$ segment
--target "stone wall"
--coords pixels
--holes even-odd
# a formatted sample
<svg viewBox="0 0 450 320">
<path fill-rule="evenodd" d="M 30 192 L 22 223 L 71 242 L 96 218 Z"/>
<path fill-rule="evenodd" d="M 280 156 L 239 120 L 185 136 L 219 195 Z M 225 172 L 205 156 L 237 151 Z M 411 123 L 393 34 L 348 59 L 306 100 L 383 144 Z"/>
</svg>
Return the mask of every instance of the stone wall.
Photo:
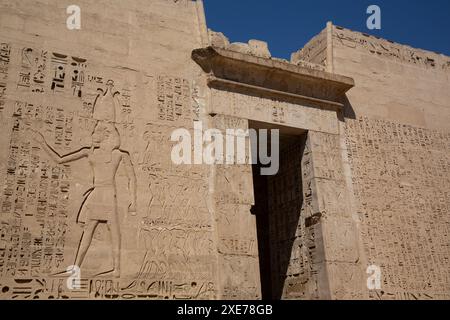
<svg viewBox="0 0 450 320">
<path fill-rule="evenodd" d="M 299 63 L 299 61 L 305 61 L 317 64 L 318 65 L 326 66 L 327 62 L 327 31 L 325 28 L 321 33 L 312 38 L 303 48 L 292 54 L 291 58 L 291 62 L 295 64 Z"/>
<path fill-rule="evenodd" d="M 66 29 L 68 1 L 25 0 L 0 2 L 0 299 L 65 298 L 96 299 L 261 299 L 257 219 L 251 212 L 256 200 L 251 165 L 175 165 L 171 158 L 171 132 L 184 127 L 192 137 L 200 133 L 193 124 L 201 122 L 204 128 L 247 130 L 251 122 L 297 134 L 296 142 L 282 152 L 285 166 L 268 184 L 270 213 L 266 226 L 278 255 L 271 256 L 277 295 L 287 299 L 416 299 L 449 298 L 449 192 L 450 58 L 329 25 L 289 62 L 271 57 L 263 41 L 232 45 L 221 35 L 207 30 L 201 1 L 176 0 L 78 1 L 81 11 L 81 30 Z M 368 291 L 366 285 L 366 266 L 374 264 L 382 270 L 382 290 Z M 221 42 L 220 49 L 195 49 L 207 47 Z M 74 268 L 66 268 L 74 264 L 81 267 L 81 274 Z"/>
<path fill-rule="evenodd" d="M 170 134 L 176 128 L 192 128 L 195 120 L 201 120 L 205 110 L 205 87 L 202 83 L 202 70 L 190 59 L 191 51 L 204 45 L 201 39 L 206 39 L 206 30 L 201 3 L 189 1 L 118 1 L 76 1 L 81 10 L 81 30 L 67 30 L 66 25 L 66 8 L 73 2 L 28 0 L 24 1 L 1 1 L 0 20 L 1 65 L 0 74 L 0 180 L 2 185 L 0 199 L 0 299 L 51 298 L 148 298 L 152 299 L 179 298 L 211 299 L 218 296 L 216 234 L 214 216 L 209 202 L 210 170 L 208 166 L 187 167 L 172 165 Z M 65 283 L 70 275 L 77 277 L 75 269 L 66 274 L 66 268 L 80 259 L 87 244 L 88 250 L 81 266 L 80 286 L 71 291 Z M 86 241 L 94 228 L 92 242 Z"/>
<path fill-rule="evenodd" d="M 348 178 L 352 180 L 354 212 L 360 228 L 365 264 L 381 266 L 382 276 L 382 289 L 369 292 L 371 298 L 390 299 L 448 299 L 450 290 L 450 273 L 448 267 L 450 257 L 449 242 L 450 183 L 449 178 L 450 152 L 450 57 L 413 48 L 338 27 L 333 27 L 333 66 L 336 73 L 348 75 L 355 79 L 355 87 L 348 92 L 345 110 L 345 133 L 350 172 Z"/>
<path fill-rule="evenodd" d="M 334 26 L 333 35 L 333 61 L 334 71 L 339 74 L 344 74 L 355 78 L 356 87 L 348 93 L 349 105 L 346 111 L 350 117 L 361 116 L 369 116 L 376 119 L 381 119 L 414 126 L 448 132 L 450 120 L 450 57 L 423 50 L 413 48 Z"/>
<path fill-rule="evenodd" d="M 347 142 L 350 164 L 352 169 L 353 183 L 357 214 L 361 221 L 361 236 L 368 264 L 380 266 L 382 273 L 382 285 L 380 290 L 370 292 L 371 298 L 392 299 L 449 299 L 450 286 L 450 273 L 448 268 L 450 236 L 450 219 L 449 215 L 450 201 L 449 178 L 450 157 L 449 148 L 450 134 L 393 122 L 362 117 L 356 120 L 347 120 Z"/>
</svg>

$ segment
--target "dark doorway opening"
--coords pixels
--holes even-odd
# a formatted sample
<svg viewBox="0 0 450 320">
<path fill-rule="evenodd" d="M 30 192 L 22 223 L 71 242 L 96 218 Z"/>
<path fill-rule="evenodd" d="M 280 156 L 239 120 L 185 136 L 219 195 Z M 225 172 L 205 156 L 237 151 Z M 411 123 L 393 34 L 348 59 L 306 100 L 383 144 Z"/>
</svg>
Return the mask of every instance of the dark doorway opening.
<svg viewBox="0 0 450 320">
<path fill-rule="evenodd" d="M 256 215 L 262 298 L 266 299 L 282 299 L 286 280 L 296 270 L 290 270 L 289 266 L 294 258 L 293 254 L 295 240 L 299 237 L 299 222 L 303 199 L 301 162 L 306 140 L 306 131 L 284 127 L 277 127 L 264 123 L 250 122 L 250 128 L 257 130 L 264 129 L 280 129 L 279 147 L 280 153 L 279 161 L 280 165 L 278 173 L 272 176 L 262 176 L 260 170 L 262 166 L 259 162 L 253 166 L 253 176 L 255 204 L 251 211 Z"/>
</svg>

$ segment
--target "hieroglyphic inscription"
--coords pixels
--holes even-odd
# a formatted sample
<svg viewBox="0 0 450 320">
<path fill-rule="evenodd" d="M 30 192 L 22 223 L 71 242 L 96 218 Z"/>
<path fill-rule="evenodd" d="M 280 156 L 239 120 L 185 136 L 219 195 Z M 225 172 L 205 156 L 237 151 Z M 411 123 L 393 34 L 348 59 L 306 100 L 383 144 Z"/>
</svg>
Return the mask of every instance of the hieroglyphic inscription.
<svg viewBox="0 0 450 320">
<path fill-rule="evenodd" d="M 59 94 L 63 94 L 80 98 L 82 97 L 82 90 L 84 85 L 87 65 L 87 60 L 41 49 L 29 47 L 22 47 L 20 50 L 20 63 L 18 77 L 17 88 L 22 92 L 43 93 L 50 92 Z"/>
<path fill-rule="evenodd" d="M 47 62 L 49 59 L 49 54 L 47 51 L 34 49 L 32 48 L 26 47 L 21 50 L 21 61 L 19 75 L 19 79 L 17 84 L 18 88 L 24 88 L 32 92 L 39 93 L 45 93 L 44 88 L 46 77 L 47 66 Z"/>
<path fill-rule="evenodd" d="M 16 101 L 13 113 L 13 126 L 10 140 L 9 153 L 7 164 L 7 173 L 1 198 L 1 218 L 0 275 L 4 277 L 9 276 L 26 277 L 46 274 L 59 267 L 64 259 L 65 235 L 68 227 L 67 222 L 70 185 L 71 167 L 62 165 L 56 165 L 46 159 L 40 157 L 38 146 L 24 138 L 27 122 L 41 117 L 45 124 L 44 131 L 49 138 L 63 149 L 70 147 L 71 142 L 73 115 L 60 108 L 35 106 L 29 103 Z"/>
<path fill-rule="evenodd" d="M 409 63 L 426 69 L 443 70 L 447 70 L 450 62 L 448 57 L 405 46 L 372 36 L 365 34 L 350 31 L 340 27 L 335 27 L 333 35 L 338 44 L 353 48 L 361 48 L 377 56 L 398 60 L 405 63 Z"/>
<path fill-rule="evenodd" d="M 176 128 L 150 123 L 143 126 L 142 136 L 136 139 L 135 102 L 133 95 L 136 89 L 135 76 L 127 73 L 117 83 L 110 79 L 108 72 L 95 67 L 88 70 L 86 60 L 59 53 L 17 45 L 2 44 L 2 84 L 6 80 L 11 53 L 17 53 L 17 82 L 12 91 L 12 97 L 24 93 L 69 97 L 68 104 L 34 103 L 18 100 L 8 104 L 10 134 L 5 178 L 1 196 L 0 235 L 0 278 L 1 298 L 29 299 L 40 298 L 89 298 L 210 299 L 215 296 L 214 280 L 213 239 L 210 217 L 206 202 L 208 188 L 205 182 L 208 170 L 203 167 L 174 166 L 170 160 L 170 133 Z M 102 130 L 98 130 L 100 118 L 116 126 L 122 143 L 121 150 L 132 141 L 137 150 L 132 153 L 140 179 L 149 192 L 148 197 L 142 197 L 141 218 L 128 221 L 125 230 L 136 230 L 133 234 L 123 236 L 122 246 L 132 250 L 122 254 L 137 261 L 128 267 L 126 279 L 105 280 L 85 277 L 91 276 L 90 269 L 83 269 L 80 289 L 72 290 L 67 289 L 65 270 L 78 257 L 77 244 L 71 242 L 80 240 L 80 225 L 75 224 L 83 211 L 77 213 L 74 209 L 92 207 L 95 203 L 82 202 L 73 195 L 76 189 L 90 187 L 78 184 L 83 180 L 75 180 L 72 163 L 57 165 L 42 152 L 45 143 L 63 154 L 98 140 L 98 136 L 115 130 L 110 124 L 102 125 Z M 190 117 L 199 116 L 203 98 L 198 87 L 192 97 L 188 80 L 175 77 L 170 79 L 162 76 L 166 83 L 164 87 L 166 110 L 173 110 L 166 119 L 193 121 Z M 103 229 L 93 234 L 93 256 L 98 252 L 95 247 L 107 240 Z M 39 144 L 32 139 L 25 129 L 35 129 L 43 136 Z M 106 182 L 101 182 L 96 188 L 104 188 Z M 123 212 L 122 204 L 118 203 L 118 211 Z M 86 216 L 91 222 L 93 211 Z M 94 181 L 100 179 L 94 170 Z M 138 144 L 146 144 L 146 148 L 140 149 Z M 118 190 L 125 191 L 118 181 Z M 95 221 L 104 222 L 96 216 Z M 89 163 L 97 163 L 92 158 Z"/>
<path fill-rule="evenodd" d="M 214 298 L 214 283 L 194 280 L 175 281 L 163 280 L 142 280 L 138 281 L 122 280 L 100 279 L 80 279 L 80 287 L 73 290 L 69 290 L 66 285 L 66 279 L 58 278 L 49 279 L 43 278 L 24 278 L 15 280 L 8 282 L 0 282 L 0 296 L 7 295 L 12 299 L 80 299 L 109 299 L 107 300 L 120 299 L 126 300 L 133 299 L 152 299 L 156 300 L 171 299 L 180 299 L 185 300 L 194 299 L 198 300 Z"/>
<path fill-rule="evenodd" d="M 273 106 L 272 111 L 272 118 L 273 122 L 278 123 L 285 123 L 285 111 L 283 107 L 275 106 Z"/>
<path fill-rule="evenodd" d="M 158 116 L 160 120 L 171 121 L 176 121 L 180 119 L 185 119 L 190 117 L 191 106 L 190 108 L 191 101 L 190 88 L 189 82 L 185 79 L 160 75 L 157 80 L 158 111 Z"/>
<path fill-rule="evenodd" d="M 5 97 L 6 93 L 6 82 L 8 78 L 10 61 L 11 51 L 11 45 L 8 43 L 2 43 L 4 42 L 0 43 L 0 115 L 1 115 L 5 107 L 6 101 Z"/>
<path fill-rule="evenodd" d="M 347 143 L 349 158 L 352 170 L 354 188 L 363 229 L 363 243 L 369 263 L 377 265 L 382 269 L 382 291 L 372 292 L 372 298 L 393 299 L 449 299 L 450 272 L 448 266 L 450 223 L 449 214 L 450 210 L 450 152 L 450 135 L 447 133 L 363 117 L 356 120 L 347 120 Z"/>
</svg>

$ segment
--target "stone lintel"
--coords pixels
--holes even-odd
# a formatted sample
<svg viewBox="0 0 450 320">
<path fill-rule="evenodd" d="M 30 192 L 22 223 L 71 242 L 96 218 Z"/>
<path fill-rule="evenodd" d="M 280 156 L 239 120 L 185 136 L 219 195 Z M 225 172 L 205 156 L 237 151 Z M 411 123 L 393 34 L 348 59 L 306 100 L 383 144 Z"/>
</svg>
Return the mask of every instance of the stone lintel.
<svg viewBox="0 0 450 320">
<path fill-rule="evenodd" d="M 200 65 L 205 72 L 209 74 L 208 83 L 210 87 L 235 91 L 245 91 L 269 98 L 275 97 L 290 100 L 299 100 L 308 102 L 312 106 L 316 105 L 337 110 L 343 107 L 342 99 L 345 93 L 354 86 L 354 80 L 348 77 L 292 64 L 282 61 L 268 58 L 264 58 L 220 48 L 210 46 L 205 48 L 195 49 L 192 53 L 192 59 Z"/>
</svg>

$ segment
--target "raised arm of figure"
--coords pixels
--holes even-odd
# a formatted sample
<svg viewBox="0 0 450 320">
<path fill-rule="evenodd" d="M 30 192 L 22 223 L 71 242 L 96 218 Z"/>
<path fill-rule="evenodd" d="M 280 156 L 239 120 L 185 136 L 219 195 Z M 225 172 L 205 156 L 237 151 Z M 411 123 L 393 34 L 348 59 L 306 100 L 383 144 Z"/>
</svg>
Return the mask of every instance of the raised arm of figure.
<svg viewBox="0 0 450 320">
<path fill-rule="evenodd" d="M 42 134 L 38 131 L 32 129 L 28 129 L 29 133 L 33 135 L 33 139 L 38 142 L 55 163 L 62 164 L 72 162 L 88 156 L 89 148 L 85 147 L 72 152 L 65 155 L 60 155 L 54 148 L 49 145 Z"/>
</svg>

